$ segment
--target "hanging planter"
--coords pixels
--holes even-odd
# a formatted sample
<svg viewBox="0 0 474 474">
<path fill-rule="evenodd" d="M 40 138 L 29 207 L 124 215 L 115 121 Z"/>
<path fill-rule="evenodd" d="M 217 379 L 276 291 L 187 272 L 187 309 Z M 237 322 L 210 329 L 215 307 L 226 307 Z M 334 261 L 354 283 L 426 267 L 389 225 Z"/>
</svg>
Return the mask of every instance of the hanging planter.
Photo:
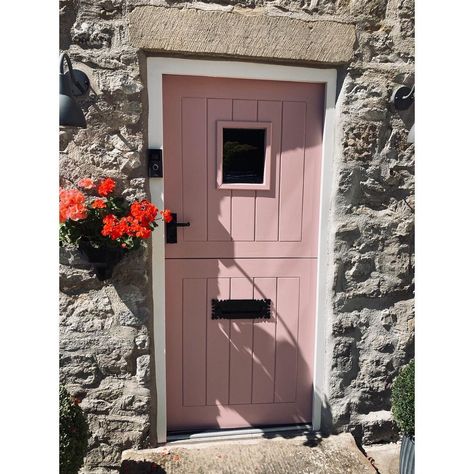
<svg viewBox="0 0 474 474">
<path fill-rule="evenodd" d="M 126 250 L 121 248 L 99 247 L 95 247 L 86 241 L 80 241 L 78 245 L 78 249 L 80 253 L 92 266 L 96 275 L 98 280 L 103 281 L 111 278 L 115 267 L 120 261 L 126 253 Z"/>
<path fill-rule="evenodd" d="M 126 253 L 139 248 L 145 239 L 150 238 L 152 231 L 158 226 L 157 215 L 162 221 L 169 222 L 173 219 L 170 210 L 159 211 L 153 204 L 146 200 L 127 202 L 123 197 L 111 196 L 116 186 L 114 179 L 107 178 L 100 181 L 97 185 L 89 178 L 85 178 L 79 181 L 78 186 L 81 190 L 76 188 L 60 189 L 60 245 L 76 248 L 80 253 L 93 267 L 97 277 L 101 281 L 111 278 L 114 268 Z"/>
</svg>

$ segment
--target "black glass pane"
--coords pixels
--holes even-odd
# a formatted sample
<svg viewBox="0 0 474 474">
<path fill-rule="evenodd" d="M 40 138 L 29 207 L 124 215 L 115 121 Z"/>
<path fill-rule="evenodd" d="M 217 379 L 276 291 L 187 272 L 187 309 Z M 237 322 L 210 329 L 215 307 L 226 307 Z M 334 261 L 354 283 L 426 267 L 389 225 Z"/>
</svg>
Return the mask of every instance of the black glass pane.
<svg viewBox="0 0 474 474">
<path fill-rule="evenodd" d="M 263 183 L 264 177 L 265 155 L 265 129 L 249 129 L 223 128 L 223 183 L 231 184 L 234 183 Z"/>
</svg>

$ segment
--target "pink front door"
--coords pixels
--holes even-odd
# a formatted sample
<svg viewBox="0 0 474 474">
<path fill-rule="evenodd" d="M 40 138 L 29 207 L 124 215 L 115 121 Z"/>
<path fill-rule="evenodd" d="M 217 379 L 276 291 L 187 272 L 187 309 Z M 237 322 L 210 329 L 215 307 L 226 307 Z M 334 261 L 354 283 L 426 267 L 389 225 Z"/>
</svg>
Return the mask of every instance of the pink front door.
<svg viewBox="0 0 474 474">
<path fill-rule="evenodd" d="M 166 340 L 168 429 L 172 431 L 292 424 L 311 421 L 319 199 L 324 86 L 317 84 L 179 76 L 163 76 L 164 129 L 164 168 L 165 206 L 175 212 L 179 222 L 190 222 L 190 226 L 177 228 L 177 243 L 166 243 Z M 219 314 L 217 305 L 241 304 L 242 300 L 266 300 L 270 313 Z"/>
</svg>

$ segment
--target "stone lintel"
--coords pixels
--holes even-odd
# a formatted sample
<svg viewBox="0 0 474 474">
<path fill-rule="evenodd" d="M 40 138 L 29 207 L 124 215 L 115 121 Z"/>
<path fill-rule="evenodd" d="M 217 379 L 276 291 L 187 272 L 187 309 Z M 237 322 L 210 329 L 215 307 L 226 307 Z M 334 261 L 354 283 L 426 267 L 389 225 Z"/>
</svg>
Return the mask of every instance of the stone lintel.
<svg viewBox="0 0 474 474">
<path fill-rule="evenodd" d="M 129 16 L 131 41 L 132 45 L 143 50 L 161 53 L 245 59 L 278 61 L 332 66 L 348 63 L 352 58 L 356 41 L 355 28 L 352 24 L 324 20 L 308 21 L 286 17 L 272 16 L 260 13 L 242 13 L 142 6 L 134 9 Z"/>
</svg>

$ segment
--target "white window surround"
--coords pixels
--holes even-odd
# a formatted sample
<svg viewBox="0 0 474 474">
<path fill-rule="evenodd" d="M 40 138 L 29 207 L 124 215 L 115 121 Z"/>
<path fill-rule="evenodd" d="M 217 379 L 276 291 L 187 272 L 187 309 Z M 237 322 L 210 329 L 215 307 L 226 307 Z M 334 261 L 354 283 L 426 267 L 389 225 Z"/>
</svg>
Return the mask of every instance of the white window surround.
<svg viewBox="0 0 474 474">
<path fill-rule="evenodd" d="M 312 426 L 317 432 L 321 426 L 321 415 L 327 390 L 326 373 L 326 321 L 331 311 L 328 299 L 327 276 L 329 245 L 329 220 L 334 144 L 336 89 L 337 73 L 335 69 L 323 69 L 244 62 L 184 59 L 164 57 L 148 57 L 147 62 L 147 81 L 149 108 L 148 127 L 148 148 L 163 148 L 162 75 L 167 74 L 281 81 L 325 83 L 326 89 L 323 139 L 323 150 L 319 242 L 317 265 L 317 294 L 313 386 L 313 407 Z M 162 225 L 153 233 L 152 242 L 153 333 L 155 353 L 155 367 L 157 406 L 157 439 L 159 443 L 167 442 L 166 396 L 165 298 L 165 277 L 164 226 Z M 163 209 L 163 178 L 150 178 L 151 199 L 159 208 Z M 164 167 L 166 166 L 166 150 L 163 151 Z"/>
</svg>

